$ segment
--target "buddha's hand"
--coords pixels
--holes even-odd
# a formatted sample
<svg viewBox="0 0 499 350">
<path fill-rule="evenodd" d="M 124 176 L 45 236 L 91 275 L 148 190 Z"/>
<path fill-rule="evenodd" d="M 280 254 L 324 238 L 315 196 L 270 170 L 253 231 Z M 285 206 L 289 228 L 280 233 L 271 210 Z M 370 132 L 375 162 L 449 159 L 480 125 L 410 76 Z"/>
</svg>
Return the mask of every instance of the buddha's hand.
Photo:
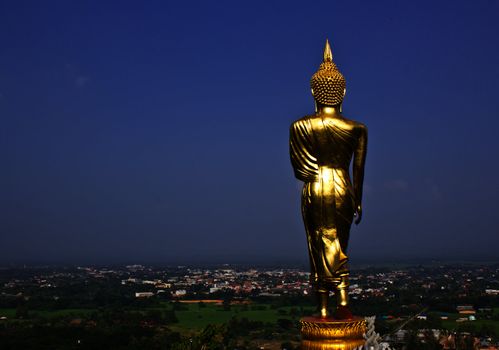
<svg viewBox="0 0 499 350">
<path fill-rule="evenodd" d="M 358 205 L 356 209 L 355 215 L 356 219 L 355 218 L 355 223 L 357 226 L 360 222 L 362 218 L 362 209 L 361 205 Z"/>
</svg>

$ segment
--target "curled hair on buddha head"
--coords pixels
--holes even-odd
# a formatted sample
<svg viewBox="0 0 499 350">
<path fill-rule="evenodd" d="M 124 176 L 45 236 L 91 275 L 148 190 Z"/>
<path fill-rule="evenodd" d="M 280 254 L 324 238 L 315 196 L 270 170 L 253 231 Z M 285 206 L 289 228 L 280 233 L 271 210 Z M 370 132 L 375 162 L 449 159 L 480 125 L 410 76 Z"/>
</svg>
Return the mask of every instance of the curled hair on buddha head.
<svg viewBox="0 0 499 350">
<path fill-rule="evenodd" d="M 346 87 L 346 82 L 343 76 L 339 71 L 333 60 L 331 48 L 327 39 L 325 45 L 323 62 L 321 64 L 317 72 L 312 76 L 311 81 L 312 94 L 317 103 L 324 105 L 335 106 L 340 104 L 343 100 Z"/>
</svg>

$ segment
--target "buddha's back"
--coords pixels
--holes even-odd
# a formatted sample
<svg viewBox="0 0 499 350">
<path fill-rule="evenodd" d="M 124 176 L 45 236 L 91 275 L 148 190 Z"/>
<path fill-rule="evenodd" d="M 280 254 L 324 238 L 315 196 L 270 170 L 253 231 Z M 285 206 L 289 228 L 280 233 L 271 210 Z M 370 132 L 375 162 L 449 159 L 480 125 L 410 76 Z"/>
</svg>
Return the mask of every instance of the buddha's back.
<svg viewBox="0 0 499 350">
<path fill-rule="evenodd" d="M 296 151 L 291 153 L 295 170 L 296 177 L 305 182 L 312 182 L 316 181 L 319 175 L 319 169 L 325 167 L 344 171 L 346 176 L 348 176 L 350 164 L 355 151 L 358 146 L 360 136 L 363 134 L 364 125 L 360 123 L 345 118 L 338 114 L 334 115 L 323 113 L 319 113 L 314 115 L 302 118 L 294 122 L 291 127 L 291 149 Z"/>
<path fill-rule="evenodd" d="M 316 154 L 317 162 L 319 167 L 324 166 L 340 169 L 348 170 L 358 139 L 358 123 L 339 116 L 332 116 L 325 114 L 321 114 L 310 117 L 310 124 L 312 128 L 313 137 L 315 140 L 315 145 L 314 149 Z"/>
</svg>

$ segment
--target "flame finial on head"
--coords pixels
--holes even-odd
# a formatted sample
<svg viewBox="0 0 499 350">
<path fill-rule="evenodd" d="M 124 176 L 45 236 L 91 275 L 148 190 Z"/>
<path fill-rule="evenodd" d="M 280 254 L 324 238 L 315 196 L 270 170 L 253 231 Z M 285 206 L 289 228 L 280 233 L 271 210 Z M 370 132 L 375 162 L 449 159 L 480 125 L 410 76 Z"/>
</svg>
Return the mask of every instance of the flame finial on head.
<svg viewBox="0 0 499 350">
<path fill-rule="evenodd" d="M 323 57 L 323 61 L 319 68 L 319 70 L 312 76 L 311 83 L 312 92 L 315 100 L 319 103 L 325 105 L 335 106 L 341 103 L 343 99 L 346 86 L 346 82 L 344 78 L 333 61 L 333 57 L 329 41 L 326 39 Z"/>
<path fill-rule="evenodd" d="M 323 62 L 332 62 L 332 59 L 333 57 L 330 45 L 328 39 L 326 39 L 326 42 L 323 55 Z"/>
</svg>

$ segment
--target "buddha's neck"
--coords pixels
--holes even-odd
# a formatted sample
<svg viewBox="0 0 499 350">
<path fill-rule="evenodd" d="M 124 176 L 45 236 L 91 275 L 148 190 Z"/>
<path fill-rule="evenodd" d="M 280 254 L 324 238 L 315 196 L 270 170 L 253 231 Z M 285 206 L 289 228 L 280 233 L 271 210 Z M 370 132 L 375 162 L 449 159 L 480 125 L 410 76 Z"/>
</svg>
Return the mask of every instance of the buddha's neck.
<svg viewBox="0 0 499 350">
<path fill-rule="evenodd" d="M 337 106 L 332 106 L 318 105 L 316 109 L 318 114 L 337 115 L 341 115 L 341 105 Z"/>
</svg>

